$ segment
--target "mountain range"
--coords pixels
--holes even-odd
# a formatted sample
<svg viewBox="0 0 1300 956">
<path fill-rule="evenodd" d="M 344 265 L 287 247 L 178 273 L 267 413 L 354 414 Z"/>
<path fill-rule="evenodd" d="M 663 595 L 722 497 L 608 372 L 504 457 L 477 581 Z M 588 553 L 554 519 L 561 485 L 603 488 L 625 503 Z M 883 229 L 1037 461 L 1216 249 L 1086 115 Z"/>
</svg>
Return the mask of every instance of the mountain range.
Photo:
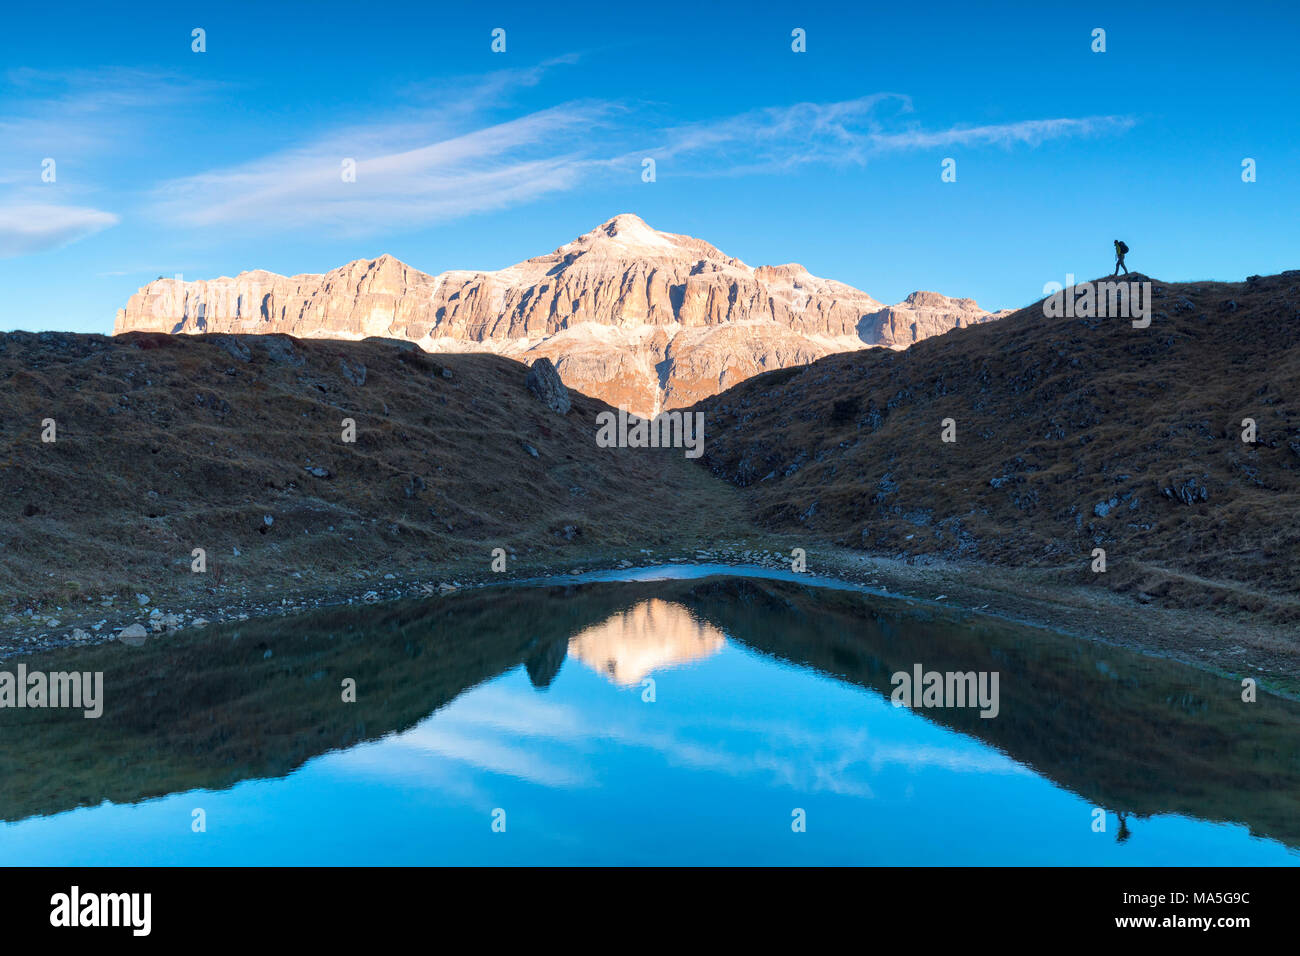
<svg viewBox="0 0 1300 956">
<path fill-rule="evenodd" d="M 1201 662 L 1223 672 L 1262 675 L 1295 691 L 1300 532 L 1286 517 L 1300 510 L 1300 270 L 1236 282 L 1168 282 L 1134 273 L 1134 282 L 1150 283 L 1150 325 L 1138 328 L 1127 317 L 1048 317 L 1042 301 L 1002 319 L 932 337 L 907 349 L 865 348 L 758 375 L 694 406 L 706 421 L 704 455 L 692 461 L 678 449 L 601 447 L 594 438 L 607 404 L 573 389 L 564 413 L 528 384 L 539 368 L 493 353 L 430 355 L 404 340 L 133 332 L 111 337 L 49 332 L 0 334 L 0 419 L 41 425 L 11 431 L 1 452 L 0 654 L 80 638 L 72 629 L 165 624 L 171 611 L 216 621 L 330 600 L 411 594 L 411 587 L 495 578 L 487 556 L 504 547 L 513 573 L 634 566 L 666 557 L 788 567 L 793 547 L 808 549 L 809 567 L 888 589 L 957 602 Z M 609 662 L 604 636 L 575 657 Z M 193 574 L 194 548 L 205 549 L 209 573 Z M 355 423 L 355 442 L 342 438 L 345 418 Z"/>
<path fill-rule="evenodd" d="M 622 213 L 552 252 L 497 271 L 450 270 L 431 276 L 388 255 L 354 261 L 327 273 L 284 276 L 261 270 L 210 280 L 158 279 L 139 290 L 116 315 L 114 334 L 135 331 L 179 333 L 285 333 L 300 337 L 358 339 L 374 336 L 410 340 L 429 352 L 491 351 L 526 363 L 548 356 L 567 385 L 642 417 L 693 404 L 764 371 L 804 365 L 830 354 L 873 347 L 899 349 L 938 334 L 1003 316 L 980 309 L 974 300 L 918 291 L 891 307 L 846 284 L 814 276 L 798 264 L 751 267 L 700 239 L 655 230 L 635 215 Z"/>
</svg>

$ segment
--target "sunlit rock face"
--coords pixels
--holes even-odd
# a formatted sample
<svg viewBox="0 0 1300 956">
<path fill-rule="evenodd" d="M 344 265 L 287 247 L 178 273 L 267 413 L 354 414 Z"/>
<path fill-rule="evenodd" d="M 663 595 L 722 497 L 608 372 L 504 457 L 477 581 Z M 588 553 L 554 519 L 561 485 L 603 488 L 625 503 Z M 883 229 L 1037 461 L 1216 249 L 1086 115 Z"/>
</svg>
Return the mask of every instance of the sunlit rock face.
<svg viewBox="0 0 1300 956">
<path fill-rule="evenodd" d="M 569 639 L 568 654 L 619 686 L 633 686 L 654 672 L 704 659 L 718 653 L 726 642 L 724 633 L 711 625 L 701 621 L 681 604 L 650 598 L 612 616 L 600 624 L 588 628 Z"/>
<path fill-rule="evenodd" d="M 209 280 L 159 279 L 140 289 L 117 314 L 114 331 L 273 333 L 332 338 L 390 337 L 414 341 L 427 351 L 494 351 L 530 364 L 543 355 L 551 359 L 566 385 L 643 417 L 693 404 L 758 373 L 808 363 L 829 354 L 869 347 L 903 348 L 923 338 L 999 316 L 980 309 L 974 301 L 920 291 L 891 307 L 846 284 L 814 276 L 799 264 L 752 267 L 700 239 L 655 230 L 635 215 L 622 213 L 552 252 L 497 271 L 452 270 L 431 276 L 390 256 L 357 260 L 325 274 L 283 276 L 260 270 Z"/>
</svg>

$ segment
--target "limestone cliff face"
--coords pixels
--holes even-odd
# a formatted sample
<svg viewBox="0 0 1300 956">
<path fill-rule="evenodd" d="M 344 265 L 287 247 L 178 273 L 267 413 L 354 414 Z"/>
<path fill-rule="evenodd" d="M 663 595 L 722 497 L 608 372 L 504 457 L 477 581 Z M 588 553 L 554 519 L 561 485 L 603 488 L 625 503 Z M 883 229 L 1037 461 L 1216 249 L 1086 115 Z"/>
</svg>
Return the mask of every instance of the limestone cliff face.
<svg viewBox="0 0 1300 956">
<path fill-rule="evenodd" d="M 911 294 L 903 302 L 864 316 L 860 330 L 864 341 L 874 341 L 897 348 L 905 347 L 925 338 L 959 328 L 1009 315 L 1011 310 L 989 313 L 979 308 L 975 301 L 969 298 L 952 298 L 932 292 L 918 291 Z"/>
<path fill-rule="evenodd" d="M 656 231 L 634 215 L 623 214 L 550 253 L 495 272 L 452 271 L 430 276 L 389 256 L 355 261 L 323 275 L 282 276 L 259 270 L 228 278 L 187 282 L 162 278 L 140 289 L 117 314 L 114 331 L 285 333 L 305 337 L 359 338 L 377 336 L 410 339 L 429 351 L 491 350 L 530 362 L 549 356 L 567 385 L 643 416 L 695 402 L 762 371 L 810 362 L 830 353 L 874 346 L 902 348 L 920 339 L 991 318 L 972 301 L 921 291 L 890 307 L 849 286 L 814 276 L 797 264 L 752 268 L 699 239 Z"/>
</svg>

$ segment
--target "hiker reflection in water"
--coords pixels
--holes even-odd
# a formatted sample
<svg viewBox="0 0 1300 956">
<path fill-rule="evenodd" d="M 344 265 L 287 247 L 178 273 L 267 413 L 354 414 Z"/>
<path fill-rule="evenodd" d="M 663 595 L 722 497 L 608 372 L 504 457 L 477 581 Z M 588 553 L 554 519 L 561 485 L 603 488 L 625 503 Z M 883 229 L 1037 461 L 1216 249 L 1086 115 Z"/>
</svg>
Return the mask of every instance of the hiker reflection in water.
<svg viewBox="0 0 1300 956">
<path fill-rule="evenodd" d="M 1124 812 L 1116 811 L 1119 825 L 1116 837 L 1117 843 L 1122 843 L 1128 840 L 1131 834 L 1127 824 L 1127 814 Z"/>
</svg>

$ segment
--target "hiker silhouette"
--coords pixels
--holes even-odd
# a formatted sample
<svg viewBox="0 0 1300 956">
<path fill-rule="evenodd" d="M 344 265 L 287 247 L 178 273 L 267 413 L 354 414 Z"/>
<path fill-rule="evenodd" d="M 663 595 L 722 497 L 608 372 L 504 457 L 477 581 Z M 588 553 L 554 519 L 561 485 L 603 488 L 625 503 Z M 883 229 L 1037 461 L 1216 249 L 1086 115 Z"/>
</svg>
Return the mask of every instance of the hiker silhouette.
<svg viewBox="0 0 1300 956">
<path fill-rule="evenodd" d="M 1114 245 L 1116 256 L 1116 265 L 1113 275 L 1118 275 L 1122 267 L 1126 276 L 1129 271 L 1125 265 L 1124 258 L 1129 250 L 1128 246 L 1121 240 L 1115 238 Z"/>
</svg>

